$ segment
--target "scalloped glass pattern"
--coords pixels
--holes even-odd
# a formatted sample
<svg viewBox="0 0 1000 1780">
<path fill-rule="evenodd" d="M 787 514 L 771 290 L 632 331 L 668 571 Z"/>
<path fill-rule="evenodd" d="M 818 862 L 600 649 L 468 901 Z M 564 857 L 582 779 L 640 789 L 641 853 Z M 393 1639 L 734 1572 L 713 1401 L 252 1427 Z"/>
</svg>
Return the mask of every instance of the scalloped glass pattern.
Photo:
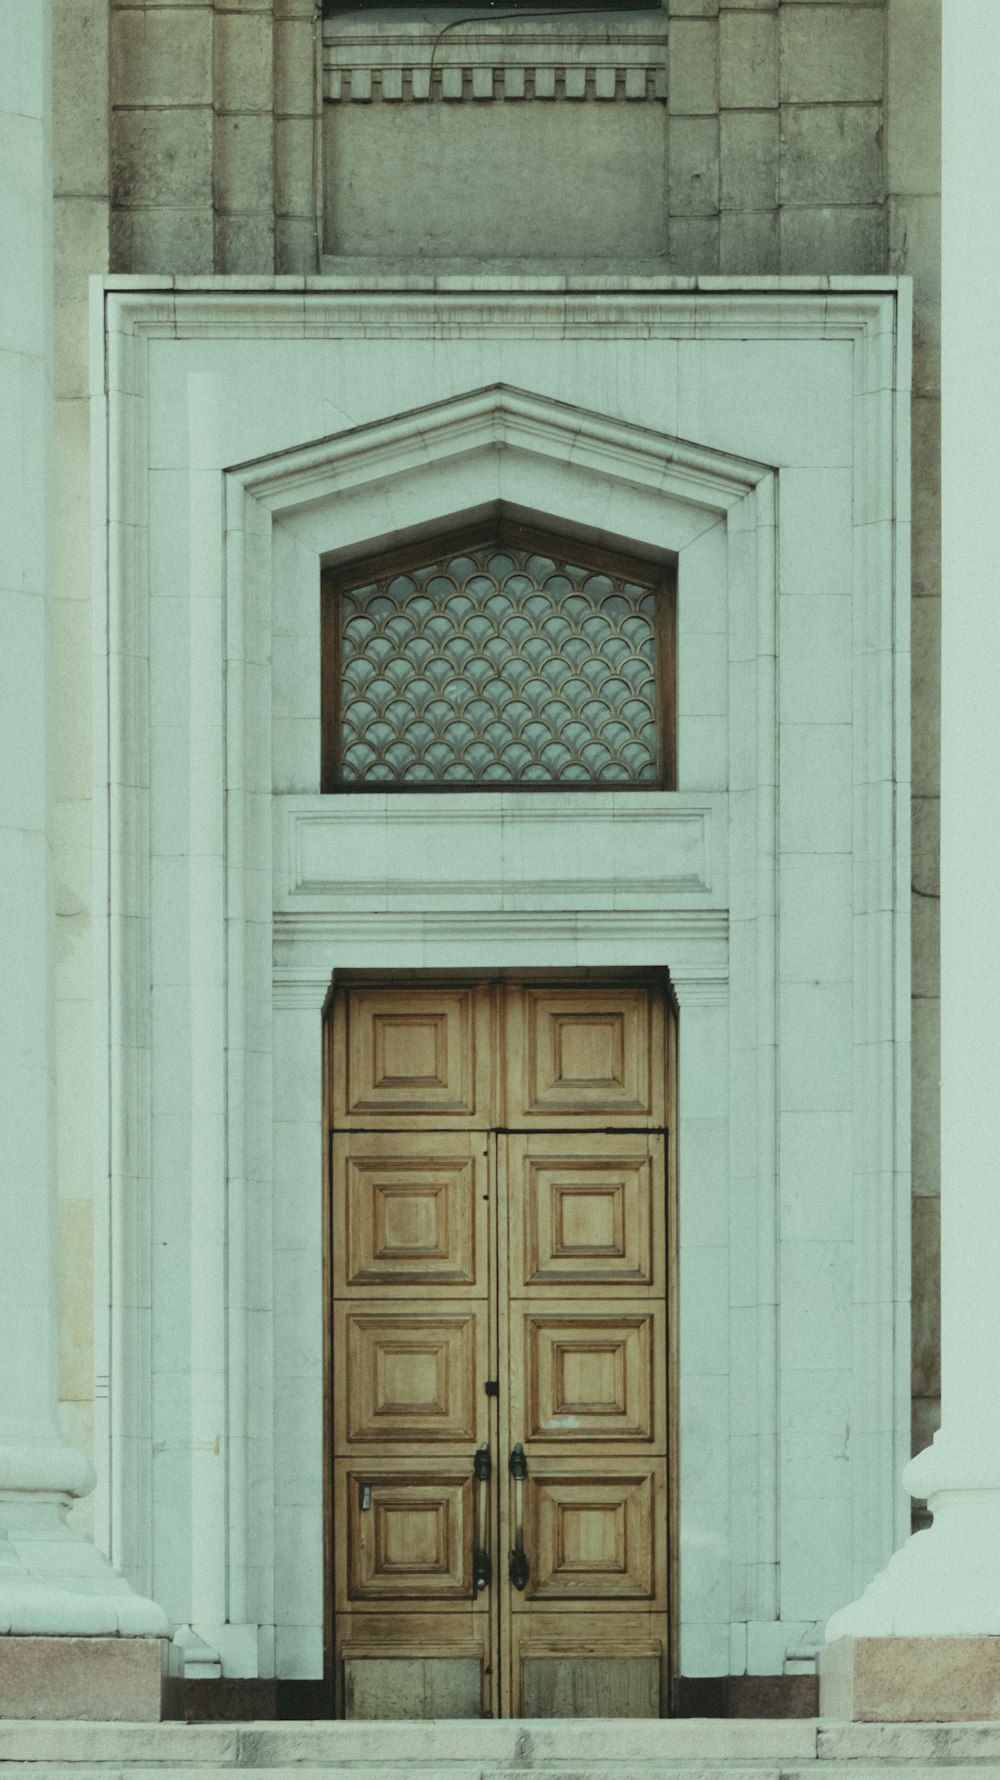
<svg viewBox="0 0 1000 1780">
<path fill-rule="evenodd" d="M 345 785 L 579 784 L 638 785 L 659 783 L 658 747 L 656 593 L 648 587 L 559 554 L 493 540 L 348 590 L 339 595 L 339 714 L 338 781 Z"/>
</svg>

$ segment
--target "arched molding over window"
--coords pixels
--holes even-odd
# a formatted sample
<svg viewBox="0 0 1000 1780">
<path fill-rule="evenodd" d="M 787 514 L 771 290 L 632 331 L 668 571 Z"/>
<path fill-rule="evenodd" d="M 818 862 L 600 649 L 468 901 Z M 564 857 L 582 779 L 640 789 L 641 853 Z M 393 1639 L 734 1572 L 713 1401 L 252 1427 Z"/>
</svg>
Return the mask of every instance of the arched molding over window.
<svg viewBox="0 0 1000 1780">
<path fill-rule="evenodd" d="M 480 525 L 327 572 L 323 592 L 323 790 L 523 788 L 670 788 L 674 782 L 675 582 L 673 568 L 517 523 L 501 513 Z"/>
</svg>

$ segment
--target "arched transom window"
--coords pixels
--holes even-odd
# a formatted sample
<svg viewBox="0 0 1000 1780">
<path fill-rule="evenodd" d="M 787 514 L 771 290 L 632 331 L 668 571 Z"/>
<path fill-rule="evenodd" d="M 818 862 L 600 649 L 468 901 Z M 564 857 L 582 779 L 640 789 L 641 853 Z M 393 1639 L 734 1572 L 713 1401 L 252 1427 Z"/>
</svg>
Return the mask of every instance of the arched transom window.
<svg viewBox="0 0 1000 1780">
<path fill-rule="evenodd" d="M 521 787 L 664 787 L 673 783 L 673 576 L 667 568 L 501 520 L 489 525 L 330 572 L 323 578 L 324 694 L 323 790 Z"/>
</svg>

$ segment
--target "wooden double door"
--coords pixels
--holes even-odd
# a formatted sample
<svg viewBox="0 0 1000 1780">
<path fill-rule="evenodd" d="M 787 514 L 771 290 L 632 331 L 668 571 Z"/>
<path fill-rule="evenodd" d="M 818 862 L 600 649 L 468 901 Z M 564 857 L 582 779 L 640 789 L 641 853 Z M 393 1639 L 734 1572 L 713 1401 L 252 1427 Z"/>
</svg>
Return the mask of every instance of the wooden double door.
<svg viewBox="0 0 1000 1780">
<path fill-rule="evenodd" d="M 331 1225 L 331 1580 L 334 1663 L 341 1710 L 349 1717 L 656 1716 L 664 1709 L 668 1674 L 668 1226 L 675 1026 L 665 987 L 644 981 L 418 981 L 354 983 L 338 991 L 332 1012 L 329 1054 Z"/>
</svg>

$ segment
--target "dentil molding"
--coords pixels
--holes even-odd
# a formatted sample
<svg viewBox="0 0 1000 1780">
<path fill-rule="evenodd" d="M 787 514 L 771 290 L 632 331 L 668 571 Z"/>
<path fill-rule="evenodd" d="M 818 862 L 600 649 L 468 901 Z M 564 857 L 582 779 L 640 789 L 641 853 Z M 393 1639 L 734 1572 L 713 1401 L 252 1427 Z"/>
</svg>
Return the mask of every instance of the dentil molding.
<svg viewBox="0 0 1000 1780">
<path fill-rule="evenodd" d="M 323 88 L 325 100 L 335 103 L 492 101 L 666 101 L 666 14 L 653 11 L 631 18 L 621 14 L 460 18 L 425 13 L 413 19 L 394 13 L 329 19 L 324 27 Z"/>
</svg>

